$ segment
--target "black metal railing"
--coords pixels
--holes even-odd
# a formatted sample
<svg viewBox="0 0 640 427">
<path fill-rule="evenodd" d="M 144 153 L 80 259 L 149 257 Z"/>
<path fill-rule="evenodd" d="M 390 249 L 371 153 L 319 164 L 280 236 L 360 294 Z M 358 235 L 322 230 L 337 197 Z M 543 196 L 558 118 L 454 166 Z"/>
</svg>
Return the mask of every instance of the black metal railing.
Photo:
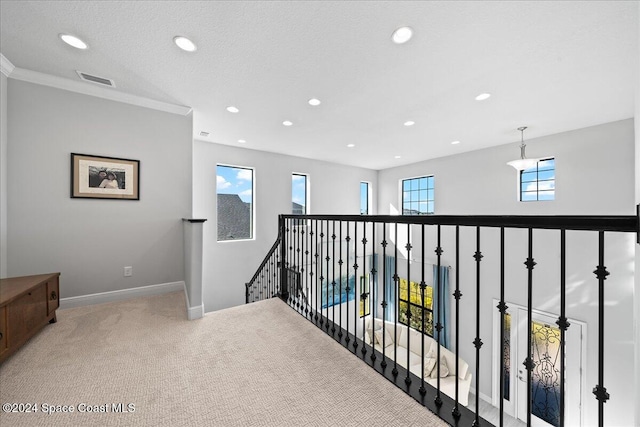
<svg viewBox="0 0 640 427">
<path fill-rule="evenodd" d="M 536 247 L 556 248 L 559 252 L 559 270 L 553 282 L 559 284 L 559 304 L 557 325 L 560 331 L 559 406 L 554 416 L 558 425 L 565 426 L 565 335 L 570 325 L 567 318 L 567 233 L 581 246 L 589 246 L 591 236 L 597 235 L 597 261 L 595 271 L 585 262 L 573 266 L 572 275 L 590 276 L 590 281 L 597 285 L 598 300 L 587 302 L 598 306 L 598 381 L 592 392 L 598 402 L 598 425 L 604 426 L 604 403 L 611 398 L 605 387 L 604 369 L 605 351 L 605 280 L 610 273 L 605 265 L 605 235 L 633 232 L 640 243 L 640 206 L 635 216 L 435 216 L 281 215 L 277 240 L 246 287 L 246 302 L 252 302 L 277 296 L 415 399 L 452 425 L 491 425 L 479 412 L 479 392 L 487 375 L 481 368 L 481 362 L 491 359 L 491 354 L 483 350 L 482 325 L 487 323 L 486 295 L 493 291 L 499 298 L 498 309 L 500 321 L 499 419 L 492 421 L 501 426 L 504 422 L 505 349 L 506 281 L 507 254 L 521 253 L 526 279 L 517 284 L 511 277 L 508 290 L 521 289 L 529 326 L 534 310 Z M 438 297 L 432 303 L 434 339 L 411 328 L 411 303 L 406 303 L 406 312 L 400 313 L 401 281 L 406 280 L 406 300 L 410 302 L 409 289 L 413 277 L 419 282 L 421 305 L 425 303 L 425 289 L 431 284 Z M 527 333 L 527 356 L 522 362 L 526 370 L 527 404 L 526 425 L 531 425 L 533 398 L 532 394 L 533 372 L 537 362 L 532 358 L 532 333 Z M 448 264 L 454 271 L 453 285 L 445 292 L 440 268 Z M 435 346 L 435 376 L 424 374 L 429 351 L 425 346 Z M 441 357 L 453 359 L 453 377 L 441 375 L 444 368 Z M 435 343 L 442 343 L 446 327 L 453 338 L 453 351 Z M 474 325 L 461 325 L 460 313 L 473 313 Z M 467 407 L 473 376 L 475 395 L 472 410 Z M 453 309 L 454 321 L 447 321 L 442 313 Z M 425 309 L 418 320 L 425 332 Z M 431 278 L 425 271 L 428 264 L 435 266 Z M 406 326 L 399 322 L 400 315 L 406 316 Z M 461 377 L 464 371 L 471 371 L 472 362 L 476 370 Z M 443 253 L 452 253 L 453 257 L 445 259 Z M 426 246 L 432 244 L 434 257 Z M 619 244 L 613 237 L 611 245 Z M 509 249 L 504 237 L 509 237 Z"/>
</svg>

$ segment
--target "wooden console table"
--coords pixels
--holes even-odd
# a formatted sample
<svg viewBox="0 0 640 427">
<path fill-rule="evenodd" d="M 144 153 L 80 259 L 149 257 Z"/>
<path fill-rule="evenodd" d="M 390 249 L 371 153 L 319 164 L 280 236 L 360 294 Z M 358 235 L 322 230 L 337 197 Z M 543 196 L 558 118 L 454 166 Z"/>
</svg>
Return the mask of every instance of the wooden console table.
<svg viewBox="0 0 640 427">
<path fill-rule="evenodd" d="M 48 323 L 56 323 L 56 310 L 59 306 L 59 279 L 60 273 L 38 275 L 0 279 L 0 364 L 16 351 L 33 336 Z"/>
</svg>

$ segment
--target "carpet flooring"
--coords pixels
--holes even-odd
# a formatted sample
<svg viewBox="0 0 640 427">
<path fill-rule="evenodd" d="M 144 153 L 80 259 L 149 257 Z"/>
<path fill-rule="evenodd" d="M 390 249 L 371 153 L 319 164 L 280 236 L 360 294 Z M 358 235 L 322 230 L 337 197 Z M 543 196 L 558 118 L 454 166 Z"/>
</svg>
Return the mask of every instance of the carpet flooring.
<svg viewBox="0 0 640 427">
<path fill-rule="evenodd" d="M 13 403 L 36 404 L 38 413 L 0 413 L 0 426 L 311 426 L 440 426 L 447 425 L 282 302 L 274 299 L 210 313 L 200 320 L 186 320 L 184 296 L 181 292 L 58 311 L 58 322 L 48 326 L 0 366 L 0 403 L 4 405 Z M 64 404 L 74 411 L 45 414 L 44 410 L 62 410 Z"/>
</svg>

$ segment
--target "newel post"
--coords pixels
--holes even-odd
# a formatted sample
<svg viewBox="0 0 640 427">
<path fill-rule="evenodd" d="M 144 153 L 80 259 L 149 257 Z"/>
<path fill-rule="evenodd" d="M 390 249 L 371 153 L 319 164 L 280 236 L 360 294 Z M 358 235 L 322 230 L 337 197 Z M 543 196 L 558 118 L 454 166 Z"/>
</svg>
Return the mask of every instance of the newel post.
<svg viewBox="0 0 640 427">
<path fill-rule="evenodd" d="M 280 291 L 278 294 L 281 299 L 286 302 L 289 298 L 288 281 L 287 265 L 286 258 L 287 238 L 285 224 L 285 219 L 283 215 L 279 215 L 279 234 L 281 239 L 280 248 Z"/>
</svg>

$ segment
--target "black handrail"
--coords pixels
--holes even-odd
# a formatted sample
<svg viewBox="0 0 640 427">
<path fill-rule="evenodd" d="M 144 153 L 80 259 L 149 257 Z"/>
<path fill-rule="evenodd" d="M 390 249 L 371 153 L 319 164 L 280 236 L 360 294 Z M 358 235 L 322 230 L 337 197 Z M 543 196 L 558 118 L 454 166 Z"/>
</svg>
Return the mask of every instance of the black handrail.
<svg viewBox="0 0 640 427">
<path fill-rule="evenodd" d="M 613 215 L 593 216 L 574 216 L 568 215 L 546 216 L 539 216 L 527 215 L 523 216 L 483 215 L 476 216 L 464 215 L 421 215 L 417 216 L 411 215 L 300 215 L 286 214 L 280 216 L 286 219 L 296 218 L 300 220 L 308 219 L 317 220 L 331 220 L 382 223 L 441 225 L 519 228 L 582 230 L 617 232 L 640 232 L 638 215 L 634 216 Z"/>
</svg>

